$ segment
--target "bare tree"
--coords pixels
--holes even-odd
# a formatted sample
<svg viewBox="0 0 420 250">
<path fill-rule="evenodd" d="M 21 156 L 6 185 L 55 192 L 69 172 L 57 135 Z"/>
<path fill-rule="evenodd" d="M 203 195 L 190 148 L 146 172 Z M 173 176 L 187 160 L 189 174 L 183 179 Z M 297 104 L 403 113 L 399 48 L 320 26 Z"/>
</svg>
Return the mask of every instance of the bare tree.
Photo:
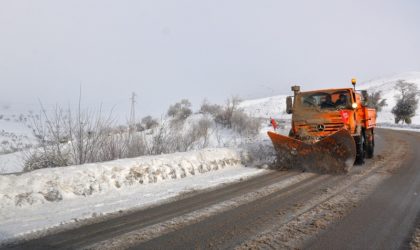
<svg viewBox="0 0 420 250">
<path fill-rule="evenodd" d="M 374 92 L 376 91 L 367 94 L 367 106 L 374 108 L 379 112 L 383 110 L 382 109 L 383 107 L 387 106 L 386 99 L 383 99 L 382 96 L 382 92 L 380 91 Z"/>
<path fill-rule="evenodd" d="M 222 110 L 222 106 L 215 104 L 211 104 L 206 100 L 204 100 L 200 108 L 199 113 L 204 114 L 209 114 L 213 116 L 215 116 L 221 112 Z"/>
<path fill-rule="evenodd" d="M 217 122 L 225 126 L 225 127 L 232 128 L 232 117 L 234 113 L 234 112 L 238 110 L 239 102 L 240 104 L 241 99 L 237 97 L 232 97 L 227 100 L 225 105 L 221 111 L 216 115 L 215 120 Z"/>
<path fill-rule="evenodd" d="M 396 124 L 401 121 L 411 125 L 411 117 L 415 116 L 418 105 L 418 99 L 419 91 L 417 85 L 413 83 L 409 83 L 405 81 L 400 80 L 396 85 L 399 92 L 395 97 L 397 102 L 395 106 L 393 107 L 392 112 L 394 115 Z"/>
</svg>

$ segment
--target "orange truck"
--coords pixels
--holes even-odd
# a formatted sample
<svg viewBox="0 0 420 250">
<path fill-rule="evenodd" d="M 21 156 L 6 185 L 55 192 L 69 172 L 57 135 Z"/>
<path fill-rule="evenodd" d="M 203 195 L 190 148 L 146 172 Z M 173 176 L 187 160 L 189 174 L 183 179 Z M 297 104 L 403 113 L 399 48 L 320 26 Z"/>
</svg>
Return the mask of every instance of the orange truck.
<svg viewBox="0 0 420 250">
<path fill-rule="evenodd" d="M 301 92 L 299 86 L 292 86 L 293 96 L 289 96 L 286 101 L 286 112 L 292 115 L 292 122 L 289 136 L 285 136 L 273 131 L 269 131 L 268 135 L 271 139 L 278 155 L 278 161 L 283 166 L 301 168 L 305 170 L 327 173 L 345 173 L 355 164 L 363 164 L 365 158 L 372 158 L 375 144 L 374 131 L 376 124 L 376 110 L 367 106 L 367 91 L 358 92 L 355 88 L 356 80 L 352 79 L 353 88 L 327 89 Z"/>
</svg>

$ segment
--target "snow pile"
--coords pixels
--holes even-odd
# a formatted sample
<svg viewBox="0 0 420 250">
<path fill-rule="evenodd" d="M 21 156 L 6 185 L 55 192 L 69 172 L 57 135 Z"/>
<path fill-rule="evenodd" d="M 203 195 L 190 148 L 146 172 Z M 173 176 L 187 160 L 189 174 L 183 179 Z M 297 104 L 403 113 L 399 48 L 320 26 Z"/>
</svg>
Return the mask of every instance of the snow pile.
<svg viewBox="0 0 420 250">
<path fill-rule="evenodd" d="M 179 179 L 225 168 L 238 166 L 249 161 L 247 154 L 231 149 L 207 149 L 196 151 L 156 156 L 151 156 L 100 163 L 49 169 L 42 169 L 18 175 L 12 175 L 0 176 L 0 211 L 4 212 L 12 207 L 22 207 L 45 203 L 78 198 L 99 194 L 105 194 L 111 191 L 118 190 L 122 192 L 136 186 L 164 181 L 172 179 Z"/>
<path fill-rule="evenodd" d="M 380 78 L 365 82 L 359 85 L 358 89 L 365 89 L 369 92 L 378 91 L 382 91 L 382 98 L 386 99 L 388 105 L 384 107 L 382 111 L 378 115 L 377 123 L 387 124 L 385 123 L 394 124 L 394 116 L 391 111 L 396 104 L 395 95 L 399 94 L 396 88 L 396 84 L 400 81 L 404 81 L 409 83 L 413 83 L 417 85 L 420 90 L 420 72 L 409 72 L 405 73 L 399 74 L 389 77 Z M 412 122 L 414 124 L 420 124 L 420 114 L 418 113 L 413 117 Z"/>
</svg>

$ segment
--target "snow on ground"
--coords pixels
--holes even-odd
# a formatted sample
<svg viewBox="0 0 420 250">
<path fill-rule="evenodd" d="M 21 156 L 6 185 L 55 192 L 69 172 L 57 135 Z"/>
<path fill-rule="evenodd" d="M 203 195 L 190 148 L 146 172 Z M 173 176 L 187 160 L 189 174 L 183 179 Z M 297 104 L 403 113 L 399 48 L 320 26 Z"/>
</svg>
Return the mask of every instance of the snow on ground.
<svg viewBox="0 0 420 250">
<path fill-rule="evenodd" d="M 235 181 L 267 171 L 252 166 L 269 162 L 273 155 L 273 149 L 266 132 L 272 129 L 269 124 L 269 117 L 275 118 L 280 124 L 279 133 L 288 134 L 291 116 L 285 113 L 285 105 L 286 94 L 259 99 L 242 101 L 239 106 L 250 116 L 261 118 L 262 126 L 260 133 L 255 137 L 245 137 L 235 133 L 231 130 L 216 126 L 211 129 L 207 143 L 210 148 L 182 153 L 117 160 L 109 162 L 40 170 L 19 174 L 0 175 L 0 242 L 22 235 L 63 224 L 71 224 L 75 221 L 109 213 L 152 205 L 185 192 L 204 189 L 223 183 Z M 367 89 L 371 91 L 381 90 L 389 105 L 379 114 L 378 121 L 382 126 L 393 127 L 393 117 L 390 111 L 394 105 L 395 85 L 399 79 L 420 85 L 420 72 L 413 72 L 374 80 L 359 85 L 359 89 Z M 18 172 L 22 169 L 24 152 L 0 155 L 0 173 Z M 25 127 L 18 116 L 11 114 L 8 119 L 4 113 L 2 121 L 0 118 L 0 131 L 16 134 L 28 134 L 29 127 Z M 413 120 L 414 125 L 402 127 L 404 129 L 420 129 L 420 119 L 418 114 Z M 186 126 L 190 126 L 204 115 L 195 114 L 187 119 Z"/>
<path fill-rule="evenodd" d="M 0 154 L 0 174 L 14 173 L 21 172 L 23 168 L 24 164 L 25 154 L 24 150 L 23 151 L 17 152 L 6 154 Z"/>
<path fill-rule="evenodd" d="M 400 81 L 405 81 L 409 83 L 413 83 L 417 85 L 420 90 L 420 72 L 409 72 L 407 73 L 398 74 L 393 76 L 380 78 L 365 82 L 359 85 L 358 89 L 365 89 L 370 92 L 375 91 L 375 92 L 380 91 L 382 92 L 382 98 L 387 99 L 387 104 L 379 114 L 378 117 L 377 122 L 386 124 L 387 123 L 394 124 L 394 117 L 390 110 L 396 105 L 395 95 L 399 93 L 396 88 L 396 84 Z M 418 110 L 416 116 L 414 116 L 412 120 L 412 124 L 420 125 L 420 114 Z M 392 128 L 395 128 L 395 126 L 388 126 Z M 404 128 L 403 126 L 400 128 Z"/>
<path fill-rule="evenodd" d="M 223 183 L 235 181 L 268 171 L 257 168 L 245 167 L 251 160 L 246 153 L 231 149 L 206 149 L 198 151 L 112 161 L 104 163 L 48 169 L 42 169 L 18 175 L 12 175 L 0 176 L 0 242 L 8 240 L 29 233 L 82 219 L 133 208 L 145 207 L 188 191 L 205 189 Z"/>
<path fill-rule="evenodd" d="M 20 151 L 29 148 L 35 145 L 36 141 L 32 134 L 32 129 L 29 120 L 29 115 L 28 111 L 24 111 L 23 107 L 19 106 L 11 106 L 4 104 L 0 106 L 0 173 L 6 173 L 21 172 L 23 168 L 23 162 L 24 154 Z"/>
<path fill-rule="evenodd" d="M 118 160 L 102 163 L 37 170 L 28 173 L 0 176 L 0 209 L 7 209 L 13 207 L 22 207 L 83 197 L 105 193 L 111 190 L 119 190 L 123 192 L 133 186 L 142 185 L 173 179 L 178 179 L 193 176 L 227 167 L 234 167 L 248 162 L 248 156 L 236 150 L 224 148 L 225 149 L 207 149 L 189 152 L 155 156 L 150 156 Z"/>
<path fill-rule="evenodd" d="M 247 114 L 253 117 L 265 118 L 269 118 L 271 117 L 277 119 L 290 119 L 291 116 L 285 112 L 286 104 L 286 99 L 287 95 L 279 95 L 265 98 L 250 100 L 246 100 L 240 103 L 239 108 L 243 109 Z"/>
</svg>

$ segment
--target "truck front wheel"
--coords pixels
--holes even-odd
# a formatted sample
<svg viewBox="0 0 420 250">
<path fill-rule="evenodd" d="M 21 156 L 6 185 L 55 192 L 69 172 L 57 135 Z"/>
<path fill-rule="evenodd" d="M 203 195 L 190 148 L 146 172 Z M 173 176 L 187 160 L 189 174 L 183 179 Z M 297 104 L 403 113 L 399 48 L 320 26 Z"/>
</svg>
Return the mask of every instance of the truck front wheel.
<svg viewBox="0 0 420 250">
<path fill-rule="evenodd" d="M 364 164 L 365 152 L 365 138 L 363 134 L 363 133 L 359 136 L 355 136 L 354 138 L 356 145 L 356 156 L 355 165 L 360 165 Z"/>
<path fill-rule="evenodd" d="M 373 158 L 374 152 L 375 141 L 374 140 L 374 134 L 373 129 L 371 129 L 366 132 L 366 158 L 371 159 L 369 158 Z"/>
</svg>

